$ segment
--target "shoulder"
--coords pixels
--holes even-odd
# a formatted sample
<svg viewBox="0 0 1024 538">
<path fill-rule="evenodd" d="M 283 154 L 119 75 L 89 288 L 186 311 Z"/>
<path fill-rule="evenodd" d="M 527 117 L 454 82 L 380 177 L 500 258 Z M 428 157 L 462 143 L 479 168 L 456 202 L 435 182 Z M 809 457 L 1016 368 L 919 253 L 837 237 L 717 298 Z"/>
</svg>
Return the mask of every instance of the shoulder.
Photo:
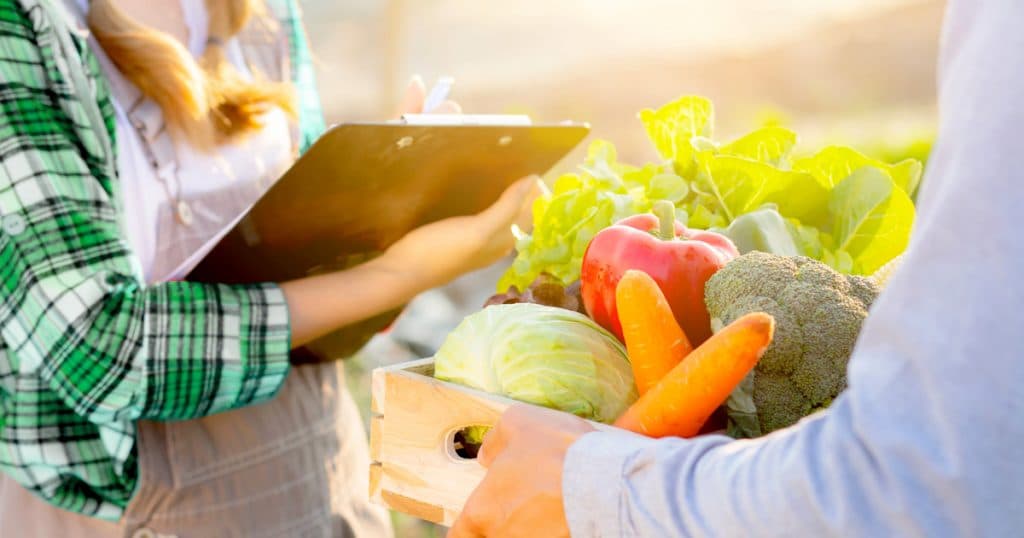
<svg viewBox="0 0 1024 538">
<path fill-rule="evenodd" d="M 45 36 L 50 30 L 46 15 L 42 11 L 42 6 L 36 2 L 23 2 L 15 0 L 0 0 L 0 41 L 3 45 L 0 49 L 0 67 L 5 75 L 2 80 L 7 81 L 12 77 L 20 81 L 33 81 L 39 84 L 45 78 L 44 74 L 32 68 L 42 63 L 40 36 Z M 19 69 L 19 65 L 25 68 Z"/>
<path fill-rule="evenodd" d="M 63 63 L 55 46 L 53 25 L 41 2 L 8 0 L 0 0 L 0 105 L 0 123 L 4 128 L 4 134 L 13 150 L 26 150 L 48 138 L 50 146 L 61 141 L 59 136 L 71 128 L 71 119 L 64 113 L 61 98 L 69 93 L 59 66 Z"/>
<path fill-rule="evenodd" d="M 105 190 L 109 192 L 113 159 L 113 111 L 102 72 L 83 35 L 73 31 L 70 15 L 60 0 L 0 0 L 0 125 L 5 142 L 5 150 L 0 158 L 7 159 L 30 150 L 46 157 L 53 167 L 74 169 L 55 171 L 85 173 L 100 180 Z M 83 163 L 88 170 L 80 170 Z"/>
</svg>

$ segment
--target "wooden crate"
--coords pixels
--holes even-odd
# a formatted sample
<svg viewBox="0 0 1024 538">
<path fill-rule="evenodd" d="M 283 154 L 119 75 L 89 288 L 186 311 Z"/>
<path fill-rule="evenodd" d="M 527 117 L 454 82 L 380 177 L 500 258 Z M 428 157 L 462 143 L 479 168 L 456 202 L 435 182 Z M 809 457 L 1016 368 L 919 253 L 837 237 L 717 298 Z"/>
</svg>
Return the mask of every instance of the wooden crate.
<svg viewBox="0 0 1024 538">
<path fill-rule="evenodd" d="M 458 516 L 466 500 L 485 474 L 485 469 L 474 460 L 458 457 L 453 446 L 454 434 L 465 427 L 475 425 L 493 425 L 513 400 L 433 379 L 433 359 L 424 359 L 377 369 L 372 374 L 372 411 L 370 440 L 372 464 L 370 470 L 370 495 L 372 499 L 393 509 L 428 521 L 450 526 Z M 611 427 L 594 423 L 599 429 Z"/>
</svg>

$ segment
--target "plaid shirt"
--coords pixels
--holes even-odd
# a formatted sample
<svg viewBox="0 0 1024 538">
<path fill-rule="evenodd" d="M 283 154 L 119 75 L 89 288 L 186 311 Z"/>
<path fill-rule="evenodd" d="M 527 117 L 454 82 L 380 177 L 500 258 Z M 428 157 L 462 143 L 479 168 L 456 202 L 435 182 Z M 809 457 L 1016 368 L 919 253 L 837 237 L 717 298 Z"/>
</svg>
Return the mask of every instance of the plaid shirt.
<svg viewBox="0 0 1024 538">
<path fill-rule="evenodd" d="M 273 284 L 236 286 L 174 282 L 148 287 L 142 281 L 138 262 L 121 231 L 111 98 L 97 61 L 82 38 L 56 17 L 64 9 L 58 0 L 0 0 L 0 470 L 40 497 L 61 508 L 109 520 L 118 520 L 137 487 L 138 474 L 135 444 L 136 419 L 169 420 L 196 418 L 266 400 L 275 395 L 289 370 L 290 327 L 286 304 L 280 289 Z M 304 146 L 323 129 L 308 50 L 294 0 L 268 2 L 292 33 L 292 71 L 300 96 Z M 93 90 L 87 95 L 74 92 L 84 84 Z"/>
</svg>

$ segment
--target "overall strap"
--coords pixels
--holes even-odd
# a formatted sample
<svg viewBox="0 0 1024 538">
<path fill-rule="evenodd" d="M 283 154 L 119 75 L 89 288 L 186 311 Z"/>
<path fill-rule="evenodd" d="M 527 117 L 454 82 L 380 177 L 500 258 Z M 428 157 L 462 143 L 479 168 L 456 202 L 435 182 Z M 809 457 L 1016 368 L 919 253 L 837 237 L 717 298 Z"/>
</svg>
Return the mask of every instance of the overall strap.
<svg viewBox="0 0 1024 538">
<path fill-rule="evenodd" d="M 81 0 L 64 0 L 64 4 L 75 15 L 78 28 L 87 38 L 89 44 L 104 72 L 109 74 L 105 77 L 114 103 L 123 108 L 131 124 L 139 134 L 143 142 L 141 145 L 147 159 L 154 168 L 158 177 L 173 200 L 175 191 L 180 190 L 177 176 L 178 162 L 173 139 L 165 123 L 163 114 L 158 104 L 146 96 L 133 84 L 123 76 L 85 25 L 86 13 Z M 175 208 L 179 221 L 186 225 L 191 224 L 191 211 L 185 204 L 177 203 Z"/>
<path fill-rule="evenodd" d="M 283 15 L 277 12 L 274 7 L 267 4 L 267 17 L 253 17 L 235 38 L 239 44 L 245 61 L 254 77 L 278 83 L 292 83 L 294 79 L 291 52 L 291 33 L 284 28 Z M 301 141 L 301 127 L 298 121 L 290 122 L 289 133 L 294 153 L 297 155 Z"/>
</svg>

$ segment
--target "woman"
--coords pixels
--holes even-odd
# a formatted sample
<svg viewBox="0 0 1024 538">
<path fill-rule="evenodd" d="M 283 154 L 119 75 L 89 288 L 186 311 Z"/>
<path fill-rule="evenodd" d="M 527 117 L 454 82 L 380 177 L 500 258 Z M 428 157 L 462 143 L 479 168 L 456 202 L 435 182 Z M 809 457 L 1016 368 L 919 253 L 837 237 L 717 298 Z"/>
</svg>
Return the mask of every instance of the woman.
<svg viewBox="0 0 1024 538">
<path fill-rule="evenodd" d="M 349 270 L 277 284 L 207 285 L 179 281 L 205 253 L 203 246 L 228 226 L 323 128 L 295 0 L 4 0 L 0 4 L 0 368 L 0 515 L 5 535 L 93 537 L 124 536 L 379 536 L 391 533 L 384 512 L 367 502 L 366 451 L 361 424 L 336 362 L 289 368 L 288 351 L 334 330 L 401 306 L 417 293 L 492 262 L 511 249 L 509 227 L 527 207 L 533 184 L 521 181 L 483 214 L 434 223 L 411 233 L 378 258 Z M 422 85 L 413 85 L 410 108 L 422 102 Z"/>
</svg>

